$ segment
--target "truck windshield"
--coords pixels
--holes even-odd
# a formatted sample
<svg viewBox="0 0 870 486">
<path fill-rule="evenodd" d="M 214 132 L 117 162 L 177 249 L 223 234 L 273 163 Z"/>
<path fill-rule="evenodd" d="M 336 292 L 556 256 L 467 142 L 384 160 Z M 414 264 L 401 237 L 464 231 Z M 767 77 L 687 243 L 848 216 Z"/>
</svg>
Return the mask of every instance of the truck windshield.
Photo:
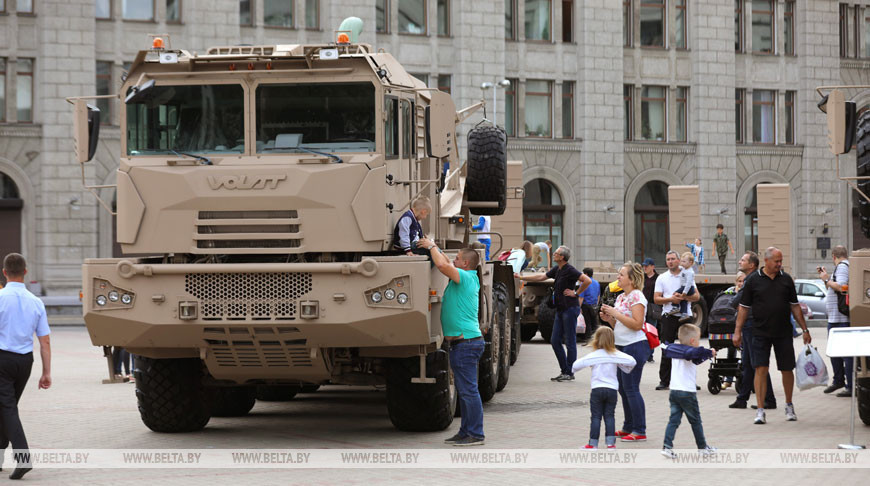
<svg viewBox="0 0 870 486">
<path fill-rule="evenodd" d="M 195 85 L 173 86 L 158 85 L 153 87 L 153 93 L 140 103 L 127 105 L 127 124 L 126 131 L 128 155 L 170 154 L 174 151 L 193 153 L 242 153 L 244 149 L 244 91 L 241 85 Z"/>
<path fill-rule="evenodd" d="M 276 84 L 260 85 L 256 91 L 256 141 L 258 153 L 277 153 L 304 152 L 301 148 L 331 153 L 340 152 L 373 152 L 375 148 L 375 90 L 372 82 L 360 83 L 310 84 Z"/>
</svg>

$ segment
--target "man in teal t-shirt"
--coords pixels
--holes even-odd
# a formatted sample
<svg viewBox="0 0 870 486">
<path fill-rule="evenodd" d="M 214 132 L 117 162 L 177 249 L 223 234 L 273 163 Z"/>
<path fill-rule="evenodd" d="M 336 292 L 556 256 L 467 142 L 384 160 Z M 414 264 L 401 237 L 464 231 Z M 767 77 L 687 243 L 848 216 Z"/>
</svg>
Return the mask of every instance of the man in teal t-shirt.
<svg viewBox="0 0 870 486">
<path fill-rule="evenodd" d="M 458 446 L 484 445 L 482 400 L 479 393 L 477 381 L 478 373 L 478 363 L 485 347 L 478 320 L 480 284 L 477 271 L 480 261 L 479 253 L 470 248 L 461 249 L 452 263 L 437 247 L 431 240 L 422 237 L 416 245 L 429 251 L 435 267 L 449 279 L 443 298 L 441 309 L 441 321 L 444 337 L 450 344 L 449 358 L 461 410 L 461 425 L 458 433 L 444 442 Z"/>
</svg>

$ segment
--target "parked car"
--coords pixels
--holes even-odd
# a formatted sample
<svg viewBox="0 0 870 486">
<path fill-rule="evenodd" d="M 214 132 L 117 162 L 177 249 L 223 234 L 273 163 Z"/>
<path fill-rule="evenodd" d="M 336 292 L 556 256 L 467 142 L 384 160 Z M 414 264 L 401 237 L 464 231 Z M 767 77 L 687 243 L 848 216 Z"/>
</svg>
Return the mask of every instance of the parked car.
<svg viewBox="0 0 870 486">
<path fill-rule="evenodd" d="M 824 281 L 817 279 L 796 279 L 795 284 L 799 302 L 804 303 L 811 309 L 815 319 L 827 319 L 825 299 L 826 295 Z"/>
</svg>

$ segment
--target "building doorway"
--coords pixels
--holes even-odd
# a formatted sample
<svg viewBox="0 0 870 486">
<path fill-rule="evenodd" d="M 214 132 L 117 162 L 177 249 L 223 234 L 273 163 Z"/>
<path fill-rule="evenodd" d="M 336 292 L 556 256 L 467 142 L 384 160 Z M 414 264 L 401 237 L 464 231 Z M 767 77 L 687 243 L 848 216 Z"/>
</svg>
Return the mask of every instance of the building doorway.
<svg viewBox="0 0 870 486">
<path fill-rule="evenodd" d="M 18 188 L 12 179 L 0 171 L 0 263 L 8 253 L 21 253 L 22 229 L 22 215 L 23 203 Z M 6 282 L 5 278 L 0 271 L 0 284 L 5 286 Z"/>
<path fill-rule="evenodd" d="M 757 198 L 757 184 L 751 190 L 746 199 L 744 209 L 744 247 L 746 252 L 751 251 L 758 254 L 758 221 Z"/>
<path fill-rule="evenodd" d="M 564 217 L 565 207 L 561 195 L 556 187 L 546 179 L 535 179 L 524 185 L 525 193 L 523 204 L 523 220 L 524 238 L 534 243 L 550 240 L 554 249 L 564 244 Z"/>
<path fill-rule="evenodd" d="M 635 200 L 634 208 L 635 218 L 635 240 L 634 261 L 641 262 L 646 258 L 651 258 L 661 267 L 665 261 L 665 256 L 670 247 L 669 234 L 668 184 L 661 181 L 650 181 L 641 188 Z"/>
</svg>

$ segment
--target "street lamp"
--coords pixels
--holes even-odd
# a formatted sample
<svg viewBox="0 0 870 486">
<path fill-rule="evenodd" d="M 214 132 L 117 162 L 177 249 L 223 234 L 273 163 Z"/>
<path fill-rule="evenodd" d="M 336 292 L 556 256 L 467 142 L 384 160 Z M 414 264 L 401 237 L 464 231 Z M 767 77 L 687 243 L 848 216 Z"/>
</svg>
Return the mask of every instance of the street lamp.
<svg viewBox="0 0 870 486">
<path fill-rule="evenodd" d="M 505 89 L 511 85 L 510 81 L 506 79 L 502 79 L 494 84 L 489 82 L 482 83 L 480 87 L 483 92 L 494 87 L 493 92 L 493 125 L 497 127 L 497 89 Z"/>
</svg>

